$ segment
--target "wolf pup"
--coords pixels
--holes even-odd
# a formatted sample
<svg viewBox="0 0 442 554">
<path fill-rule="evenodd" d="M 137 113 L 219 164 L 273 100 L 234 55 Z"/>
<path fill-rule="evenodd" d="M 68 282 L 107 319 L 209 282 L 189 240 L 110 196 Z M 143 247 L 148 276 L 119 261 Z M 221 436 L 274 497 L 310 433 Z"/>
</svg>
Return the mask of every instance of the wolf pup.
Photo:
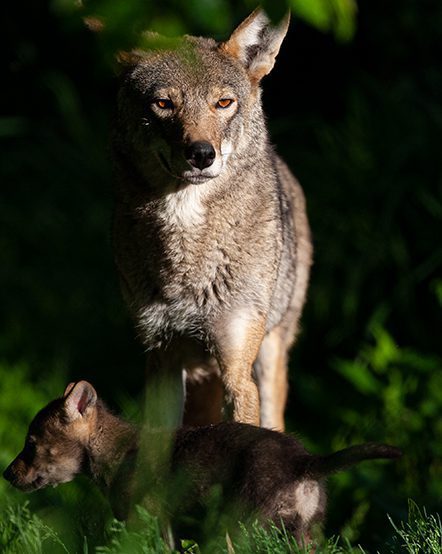
<svg viewBox="0 0 442 554">
<path fill-rule="evenodd" d="M 260 81 L 271 70 L 289 24 L 289 16 L 274 27 L 262 10 L 256 10 L 237 28 L 226 42 L 188 36 L 172 41 L 159 37 L 145 36 L 148 48 L 119 54 L 124 67 L 119 90 L 113 137 L 113 155 L 116 178 L 116 206 L 114 216 L 114 253 L 124 295 L 146 350 L 151 353 L 147 389 L 158 397 L 160 375 L 164 378 L 180 418 L 183 399 L 183 370 L 186 377 L 185 424 L 206 424 L 220 421 L 224 399 L 233 420 L 283 430 L 287 386 L 287 353 L 294 340 L 306 294 L 312 250 L 303 192 L 290 171 L 271 146 L 262 109 Z"/>
<path fill-rule="evenodd" d="M 270 520 L 285 527 L 299 541 L 309 541 L 312 524 L 321 522 L 325 516 L 326 500 L 324 476 L 367 459 L 400 457 L 400 450 L 394 447 L 375 443 L 354 446 L 327 456 L 310 455 L 296 438 L 279 432 L 234 422 L 224 422 L 216 425 L 178 429 L 173 436 L 170 475 L 186 476 L 191 492 L 185 496 L 181 509 L 188 510 L 205 502 L 213 485 L 220 485 L 226 505 L 242 506 L 237 519 L 247 520 L 258 516 L 263 522 Z M 137 430 L 133 426 L 111 414 L 99 399 L 93 386 L 84 380 L 67 387 L 63 397 L 52 401 L 36 415 L 29 428 L 24 448 L 4 472 L 4 477 L 20 490 L 29 491 L 69 481 L 78 473 L 86 473 L 108 494 L 115 516 L 123 519 L 128 515 L 131 484 L 137 450 Z"/>
</svg>

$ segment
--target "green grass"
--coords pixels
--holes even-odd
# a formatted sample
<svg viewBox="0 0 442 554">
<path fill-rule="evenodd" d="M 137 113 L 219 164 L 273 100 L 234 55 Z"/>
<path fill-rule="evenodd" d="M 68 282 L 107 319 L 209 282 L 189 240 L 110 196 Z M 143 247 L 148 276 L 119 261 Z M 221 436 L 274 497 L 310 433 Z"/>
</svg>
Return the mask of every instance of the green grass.
<svg viewBox="0 0 442 554">
<path fill-rule="evenodd" d="M 427 514 L 425 509 L 421 510 L 414 502 L 409 501 L 409 516 L 407 522 L 402 522 L 398 525 L 389 517 L 390 522 L 394 529 L 395 533 L 393 538 L 395 547 L 393 547 L 392 552 L 399 552 L 403 551 L 412 554 L 440 554 L 442 551 L 442 527 L 440 515 Z"/>
<path fill-rule="evenodd" d="M 0 520 L 0 550 L 6 554 L 39 554 L 45 552 L 52 552 L 54 545 L 60 551 L 69 552 L 59 535 L 50 527 L 43 522 L 36 514 L 30 511 L 27 501 L 23 505 L 13 506 L 9 506 L 2 512 Z"/>
<path fill-rule="evenodd" d="M 170 548 L 161 533 L 158 521 L 141 507 L 137 507 L 137 516 L 130 529 L 124 524 L 114 520 L 109 522 L 106 544 L 91 548 L 88 536 L 83 536 L 76 547 L 69 546 L 66 542 L 62 531 L 56 531 L 45 523 L 41 517 L 31 511 L 29 502 L 20 505 L 7 507 L 0 515 L 0 551 L 4 554 L 50 554 L 54 553 L 111 554 L 171 554 L 177 551 Z M 249 527 L 239 524 L 234 535 L 221 534 L 208 545 L 201 547 L 193 541 L 186 539 L 181 541 L 180 550 L 190 554 L 199 554 L 204 552 L 233 554 L 307 554 L 313 550 L 310 546 L 299 547 L 291 536 L 273 526 L 266 529 L 256 523 Z M 410 500 L 408 518 L 406 522 L 397 523 L 387 516 L 391 524 L 392 534 L 390 539 L 379 552 L 394 554 L 439 554 L 442 550 L 442 527 L 439 515 L 429 514 Z M 325 554 L 349 554 L 353 553 L 370 554 L 360 545 L 352 546 L 349 541 L 337 536 L 320 542 L 315 552 Z"/>
</svg>

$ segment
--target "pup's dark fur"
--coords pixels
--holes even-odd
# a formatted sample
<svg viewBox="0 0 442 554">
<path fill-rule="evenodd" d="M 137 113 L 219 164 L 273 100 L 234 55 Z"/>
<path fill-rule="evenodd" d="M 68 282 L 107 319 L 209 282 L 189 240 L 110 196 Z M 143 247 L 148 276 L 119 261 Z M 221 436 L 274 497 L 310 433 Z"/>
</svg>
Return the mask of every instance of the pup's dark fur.
<svg viewBox="0 0 442 554">
<path fill-rule="evenodd" d="M 238 516 L 246 520 L 252 515 L 281 524 L 299 540 L 309 541 L 312 524 L 324 520 L 326 505 L 326 497 L 323 479 L 326 475 L 348 467 L 365 459 L 398 457 L 401 453 L 396 447 L 379 444 L 366 444 L 352 447 L 327 456 L 314 456 L 308 453 L 300 442 L 292 436 L 246 424 L 230 422 L 211 426 L 178 429 L 172 438 L 171 475 L 185 475 L 190 489 L 184 502 L 187 509 L 205 500 L 214 485 L 220 485 L 226 502 L 233 502 L 242 508 Z M 21 490 L 28 491 L 72 480 L 77 473 L 87 473 L 109 496 L 115 515 L 121 518 L 127 517 L 138 435 L 134 427 L 111 414 L 97 397 L 95 390 L 89 383 L 82 381 L 68 386 L 63 397 L 53 401 L 40 411 L 31 423 L 23 450 L 4 472 L 4 477 Z"/>
</svg>

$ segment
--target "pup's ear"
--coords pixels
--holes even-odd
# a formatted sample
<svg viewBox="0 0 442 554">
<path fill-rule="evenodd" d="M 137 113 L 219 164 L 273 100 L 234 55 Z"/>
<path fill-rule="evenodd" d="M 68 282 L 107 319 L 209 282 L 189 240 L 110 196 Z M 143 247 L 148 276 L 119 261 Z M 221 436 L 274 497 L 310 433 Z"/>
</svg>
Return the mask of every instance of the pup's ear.
<svg viewBox="0 0 442 554">
<path fill-rule="evenodd" d="M 74 386 L 75 386 L 76 382 L 72 382 L 68 384 L 64 392 L 63 397 L 64 399 L 69 394 Z"/>
<path fill-rule="evenodd" d="M 274 65 L 277 54 L 288 29 L 290 18 L 289 11 L 277 26 L 273 26 L 269 18 L 262 9 L 257 8 L 235 29 L 228 41 L 221 44 L 221 48 L 229 54 L 241 61 L 247 69 L 253 83 L 258 83 L 266 75 L 270 72 Z"/>
<path fill-rule="evenodd" d="M 71 383 L 66 389 L 64 398 L 65 409 L 67 414 L 72 421 L 79 418 L 85 416 L 89 408 L 95 406 L 97 399 L 97 394 L 93 386 L 86 381 L 82 381 L 75 383 Z"/>
</svg>

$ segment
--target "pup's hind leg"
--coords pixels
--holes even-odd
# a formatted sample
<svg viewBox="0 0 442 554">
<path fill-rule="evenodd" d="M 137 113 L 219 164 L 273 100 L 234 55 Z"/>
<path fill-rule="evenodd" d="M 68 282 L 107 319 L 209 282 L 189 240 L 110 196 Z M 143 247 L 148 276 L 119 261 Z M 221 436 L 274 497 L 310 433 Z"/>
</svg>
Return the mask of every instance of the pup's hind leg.
<svg viewBox="0 0 442 554">
<path fill-rule="evenodd" d="M 265 336 L 261 345 L 257 359 L 254 365 L 259 390 L 260 400 L 261 426 L 279 431 L 283 431 L 285 426 L 284 421 L 284 413 L 287 397 L 288 388 L 287 375 L 287 367 L 288 361 L 287 346 L 281 335 L 283 334 L 280 328 L 276 327 L 269 334 Z"/>
</svg>

